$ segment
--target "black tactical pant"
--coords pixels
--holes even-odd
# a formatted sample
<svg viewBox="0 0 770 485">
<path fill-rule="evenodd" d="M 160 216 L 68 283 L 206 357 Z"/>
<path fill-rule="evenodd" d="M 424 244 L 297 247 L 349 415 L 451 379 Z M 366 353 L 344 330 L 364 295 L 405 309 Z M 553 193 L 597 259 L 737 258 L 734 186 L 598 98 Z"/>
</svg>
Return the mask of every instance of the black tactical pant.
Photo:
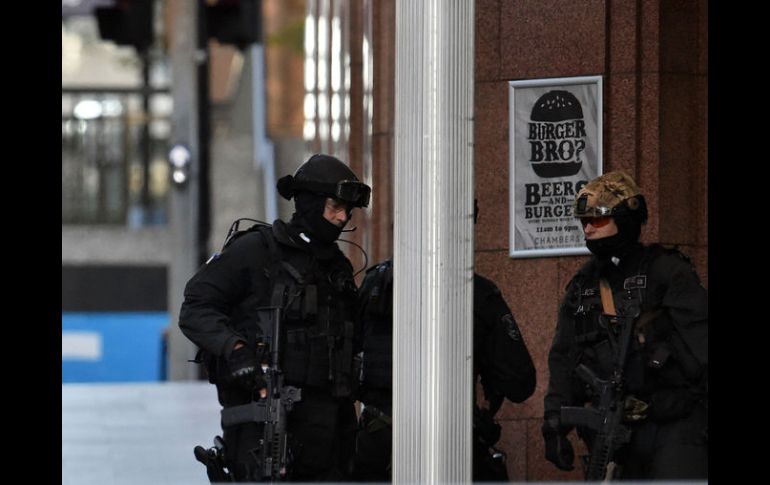
<svg viewBox="0 0 770 485">
<path fill-rule="evenodd" d="M 619 479 L 625 480 L 708 480 L 708 445 L 706 436 L 708 421 L 707 410 L 699 404 L 691 414 L 684 418 L 663 422 L 647 420 L 632 425 L 632 434 L 631 441 L 617 453 L 617 462 L 621 467 Z M 586 437 L 587 444 L 590 450 L 591 442 L 590 438 Z"/>
<path fill-rule="evenodd" d="M 392 445 L 392 428 L 390 423 L 384 422 L 381 418 L 369 415 L 365 412 L 361 415 L 356 441 L 356 446 L 352 480 L 360 482 L 390 482 L 392 471 L 391 453 Z M 500 482 L 508 482 L 508 477 L 504 458 L 493 456 L 489 449 L 474 434 L 473 463 L 473 474 L 472 481 L 477 482 L 487 481 Z"/>
<path fill-rule="evenodd" d="M 385 421 L 382 417 L 372 416 L 365 407 L 360 420 L 356 437 L 355 452 L 352 480 L 360 482 L 391 482 L 391 465 L 392 428 L 390 423 Z"/>
<path fill-rule="evenodd" d="M 287 431 L 291 461 L 289 472 L 289 481 L 344 481 L 349 479 L 353 453 L 356 424 L 353 402 L 349 399 L 332 398 L 327 391 L 304 388 L 302 392 L 302 401 L 295 403 L 288 417 Z M 222 429 L 227 466 L 236 481 L 258 481 L 255 476 L 257 451 L 262 437 L 262 425 L 257 423 L 247 423 Z"/>
</svg>

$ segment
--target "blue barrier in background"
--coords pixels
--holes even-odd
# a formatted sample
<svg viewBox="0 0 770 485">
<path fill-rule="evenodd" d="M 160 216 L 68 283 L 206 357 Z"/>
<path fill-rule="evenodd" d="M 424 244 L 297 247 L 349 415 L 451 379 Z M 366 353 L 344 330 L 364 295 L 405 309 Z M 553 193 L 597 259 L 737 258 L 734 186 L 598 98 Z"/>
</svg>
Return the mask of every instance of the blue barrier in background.
<svg viewBox="0 0 770 485">
<path fill-rule="evenodd" d="M 165 343 L 163 339 L 163 333 L 169 322 L 169 314 L 164 312 L 118 313 L 66 313 L 62 312 L 62 383 L 85 382 L 137 382 L 165 380 Z"/>
</svg>

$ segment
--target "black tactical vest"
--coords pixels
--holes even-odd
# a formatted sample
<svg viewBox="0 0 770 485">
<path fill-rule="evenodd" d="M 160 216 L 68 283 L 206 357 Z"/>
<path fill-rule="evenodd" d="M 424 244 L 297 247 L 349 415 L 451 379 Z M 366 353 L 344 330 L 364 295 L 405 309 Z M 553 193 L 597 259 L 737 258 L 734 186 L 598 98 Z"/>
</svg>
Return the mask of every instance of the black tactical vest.
<svg viewBox="0 0 770 485">
<path fill-rule="evenodd" d="M 353 341 L 354 335 L 353 312 L 356 295 L 356 289 L 349 263 L 342 254 L 329 260 L 319 260 L 308 252 L 277 243 L 273 229 L 264 226 L 259 228 L 271 254 L 271 262 L 267 269 L 267 275 L 270 285 L 270 293 L 260 298 L 262 306 L 279 306 L 282 310 L 281 366 L 287 385 L 329 388 L 335 397 L 347 397 L 353 393 Z"/>
<path fill-rule="evenodd" d="M 627 391 L 642 399 L 647 398 L 654 389 L 662 387 L 684 387 L 694 376 L 689 376 L 686 370 L 689 353 L 681 349 L 681 340 L 673 329 L 673 323 L 665 311 L 660 307 L 663 288 L 656 286 L 647 273 L 651 262 L 666 250 L 661 245 L 652 245 L 644 248 L 635 271 L 629 271 L 622 275 L 622 281 L 611 281 L 614 300 L 619 314 L 639 311 L 625 365 L 625 381 Z M 585 364 L 601 378 L 606 379 L 611 375 L 616 357 L 613 341 L 609 333 L 613 331 L 604 316 L 599 290 L 600 270 L 596 261 L 592 260 L 575 276 L 573 290 L 568 300 L 574 309 L 574 345 L 573 353 L 574 365 Z M 575 376 L 573 391 L 589 400 L 591 396 L 590 389 Z"/>
<path fill-rule="evenodd" d="M 604 313 L 599 290 L 600 271 L 599 265 L 594 259 L 576 275 L 573 292 L 570 298 L 574 305 L 574 352 L 575 365 L 584 364 L 594 371 L 600 378 L 607 379 L 611 376 L 617 357 L 616 338 L 620 333 L 620 328 L 616 328 Z M 619 315 L 628 315 L 641 314 L 646 309 L 647 271 L 649 259 L 646 254 L 640 260 L 636 270 L 625 276 L 621 284 L 617 281 L 611 281 L 614 302 Z M 625 371 L 626 388 L 631 392 L 645 393 L 644 366 L 637 336 L 632 337 L 627 356 Z M 580 387 L 578 394 L 590 399 L 591 389 L 575 377 L 575 384 Z"/>
</svg>

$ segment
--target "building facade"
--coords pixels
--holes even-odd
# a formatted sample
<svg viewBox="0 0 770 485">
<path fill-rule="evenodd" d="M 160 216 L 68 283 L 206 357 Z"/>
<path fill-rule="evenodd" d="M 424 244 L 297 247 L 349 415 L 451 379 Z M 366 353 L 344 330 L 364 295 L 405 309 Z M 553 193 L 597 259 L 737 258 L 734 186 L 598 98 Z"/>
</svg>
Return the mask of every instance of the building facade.
<svg viewBox="0 0 770 485">
<path fill-rule="evenodd" d="M 548 375 L 547 354 L 554 331 L 558 306 L 566 284 L 587 256 L 551 256 L 518 258 L 510 257 L 510 81 L 599 76 L 602 81 L 602 171 L 621 169 L 633 175 L 645 194 L 651 215 L 642 233 L 642 241 L 677 245 L 693 261 L 704 284 L 708 288 L 708 142 L 708 12 L 706 0 L 475 0 L 473 39 L 457 39 L 474 45 L 473 161 L 475 193 L 481 214 L 475 228 L 474 270 L 497 283 L 515 316 L 535 362 L 538 384 L 534 395 L 521 405 L 505 404 L 497 417 L 504 430 L 499 447 L 507 453 L 509 477 L 514 481 L 581 479 L 580 471 L 561 472 L 545 460 L 540 429 Z M 292 172 L 309 154 L 323 150 L 344 160 L 373 187 L 371 207 L 357 212 L 352 223 L 359 229 L 343 236 L 364 247 L 367 257 L 352 247 L 348 252 L 357 270 L 393 255 L 396 58 L 396 0 L 264 0 L 267 129 L 274 147 L 277 176 Z M 140 71 L 84 86 L 83 80 L 67 72 L 84 52 L 66 46 L 80 42 L 66 31 L 63 17 L 63 178 L 62 255 L 63 313 L 152 312 L 155 317 L 167 313 L 168 271 L 175 249 L 163 214 L 169 187 L 166 159 L 169 109 L 160 103 L 156 128 L 150 128 L 149 164 L 143 166 L 138 151 L 142 108 L 137 100 L 124 101 L 130 109 L 104 113 L 100 121 L 77 119 L 72 112 L 88 92 L 114 91 L 117 101 L 138 96 Z M 230 49 L 214 46 L 212 50 L 212 155 L 209 250 L 217 249 L 232 218 L 265 216 L 262 174 L 254 167 L 252 117 L 252 58 Z M 82 158 L 91 143 L 130 140 L 133 152 L 121 154 L 107 150 L 96 159 Z M 159 3 L 168 18 L 184 2 L 169 0 Z M 153 82 L 159 90 L 174 88 L 161 72 Z M 278 201 L 280 217 L 291 214 L 291 202 Z M 113 182 L 117 188 L 99 192 Z M 111 99 L 101 107 L 117 106 Z"/>
<path fill-rule="evenodd" d="M 644 1 L 582 0 L 576 3 L 545 0 L 475 0 L 475 48 L 474 160 L 475 194 L 481 212 L 475 230 L 475 271 L 497 282 L 516 317 L 536 364 L 538 384 L 535 394 L 521 405 L 505 404 L 497 417 L 504 430 L 500 445 L 507 454 L 509 475 L 513 481 L 581 479 L 581 471 L 561 472 L 545 460 L 540 428 L 548 377 L 547 354 L 554 331 L 558 306 L 568 281 L 588 257 L 583 255 L 516 258 L 510 257 L 510 140 L 509 83 L 513 81 L 598 76 L 602 77 L 602 145 L 603 171 L 624 170 L 633 176 L 646 196 L 650 217 L 642 232 L 642 241 L 677 245 L 693 262 L 704 284 L 708 288 L 707 151 L 708 89 L 708 8 L 704 0 Z M 344 50 L 306 49 L 306 73 L 317 74 L 318 55 L 340 55 L 341 63 L 328 59 L 329 65 L 350 66 L 345 106 L 349 106 L 345 132 L 350 134 L 339 154 L 373 185 L 372 205 L 358 225 L 371 264 L 393 254 L 393 205 L 396 1 L 308 0 L 308 22 L 315 22 L 315 33 L 336 28 L 345 34 Z M 311 146 L 325 146 L 324 131 L 312 129 L 304 133 Z M 320 123 L 317 109 L 306 112 L 306 122 Z M 578 454 L 586 452 L 572 435 Z"/>
</svg>

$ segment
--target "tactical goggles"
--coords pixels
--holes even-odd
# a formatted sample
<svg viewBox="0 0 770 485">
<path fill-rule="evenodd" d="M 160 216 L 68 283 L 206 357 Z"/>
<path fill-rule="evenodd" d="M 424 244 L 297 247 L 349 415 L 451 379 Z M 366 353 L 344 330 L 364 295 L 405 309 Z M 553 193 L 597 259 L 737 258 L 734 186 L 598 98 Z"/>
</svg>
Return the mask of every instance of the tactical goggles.
<svg viewBox="0 0 770 485">
<path fill-rule="evenodd" d="M 367 207 L 370 200 L 371 187 L 361 182 L 354 180 L 341 180 L 335 184 L 306 181 L 301 181 L 294 179 L 294 190 L 308 190 L 315 193 L 324 194 L 349 204 L 354 207 Z"/>
<path fill-rule="evenodd" d="M 367 207 L 370 199 L 371 188 L 367 185 L 361 182 L 353 180 L 342 180 L 337 183 L 335 188 L 334 197 L 338 199 L 358 207 Z"/>
<path fill-rule="evenodd" d="M 579 217 L 580 221 L 584 229 L 589 223 L 595 228 L 599 228 L 603 227 L 607 225 L 611 222 L 612 216 L 602 216 L 598 217 Z"/>
</svg>

